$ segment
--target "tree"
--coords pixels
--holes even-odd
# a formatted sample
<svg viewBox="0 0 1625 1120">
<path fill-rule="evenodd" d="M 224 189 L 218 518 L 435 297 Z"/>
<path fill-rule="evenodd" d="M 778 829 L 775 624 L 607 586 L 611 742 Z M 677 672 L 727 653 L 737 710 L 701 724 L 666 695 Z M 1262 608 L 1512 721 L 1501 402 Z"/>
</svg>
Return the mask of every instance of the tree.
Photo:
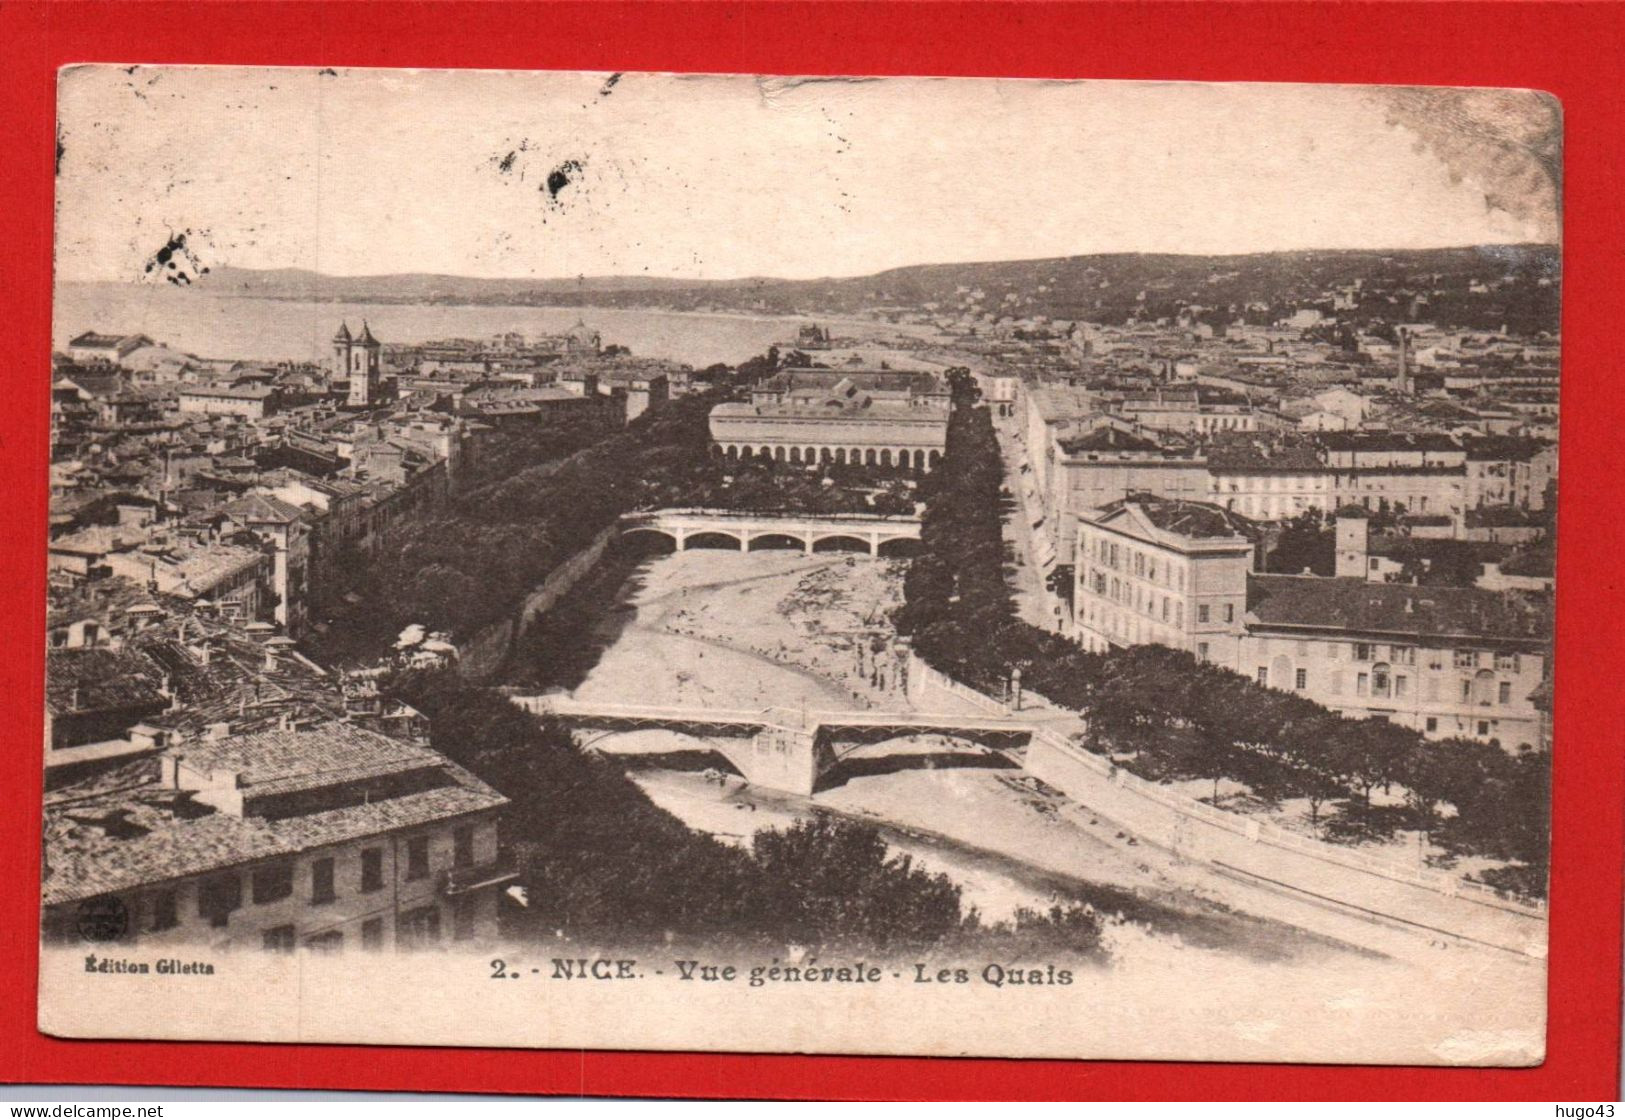
<svg viewBox="0 0 1625 1120">
<path fill-rule="evenodd" d="M 914 866 L 909 855 L 890 855 L 885 840 L 874 827 L 825 815 L 803 820 L 787 828 L 757 832 L 750 849 L 768 884 L 772 899 L 771 908 L 785 937 L 805 944 L 856 938 L 878 947 L 933 943 L 957 929 L 963 921 L 959 887 L 944 875 L 933 875 Z"/>
<path fill-rule="evenodd" d="M 1335 572 L 1335 531 L 1327 525 L 1320 509 L 1316 507 L 1288 520 L 1266 562 L 1269 571 L 1286 574 L 1299 574 L 1307 570 L 1322 576 L 1332 576 Z"/>
<path fill-rule="evenodd" d="M 1416 733 L 1384 719 L 1373 718 L 1362 720 L 1336 720 L 1327 726 L 1326 731 L 1334 752 L 1335 766 L 1361 793 L 1364 810 L 1370 811 L 1372 789 L 1401 779 L 1410 753 L 1419 741 Z"/>
</svg>

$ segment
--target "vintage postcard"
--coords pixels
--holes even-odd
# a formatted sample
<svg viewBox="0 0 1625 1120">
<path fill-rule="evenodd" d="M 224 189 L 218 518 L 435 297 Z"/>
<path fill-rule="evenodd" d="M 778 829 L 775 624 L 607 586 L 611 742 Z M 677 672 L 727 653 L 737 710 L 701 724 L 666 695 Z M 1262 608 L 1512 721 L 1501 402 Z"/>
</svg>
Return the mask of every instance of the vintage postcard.
<svg viewBox="0 0 1625 1120">
<path fill-rule="evenodd" d="M 1544 1056 L 1561 264 L 1561 106 L 1523 90 L 95 65 L 60 73 L 39 1026 L 54 1036 L 634 1049 L 1531 1066 Z"/>
</svg>

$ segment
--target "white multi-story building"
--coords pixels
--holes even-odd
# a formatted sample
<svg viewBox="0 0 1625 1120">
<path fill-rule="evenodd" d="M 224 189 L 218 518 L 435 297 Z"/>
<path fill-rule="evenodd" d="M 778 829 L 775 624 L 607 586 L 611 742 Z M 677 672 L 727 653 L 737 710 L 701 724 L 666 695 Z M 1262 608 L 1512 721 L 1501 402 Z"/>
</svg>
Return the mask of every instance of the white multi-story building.
<svg viewBox="0 0 1625 1120">
<path fill-rule="evenodd" d="M 1152 643 L 1183 649 L 1227 667 L 1236 663 L 1254 546 L 1240 518 L 1212 504 L 1135 495 L 1079 519 L 1074 599 L 1076 634 L 1087 649 L 1102 651 L 1121 646 Z"/>
</svg>

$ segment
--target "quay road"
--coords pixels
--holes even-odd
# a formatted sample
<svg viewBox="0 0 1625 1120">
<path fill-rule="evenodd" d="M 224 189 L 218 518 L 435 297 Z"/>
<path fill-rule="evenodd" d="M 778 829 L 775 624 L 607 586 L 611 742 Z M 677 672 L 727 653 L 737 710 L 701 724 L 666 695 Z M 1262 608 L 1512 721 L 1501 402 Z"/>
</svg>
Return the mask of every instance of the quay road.
<svg viewBox="0 0 1625 1120">
<path fill-rule="evenodd" d="M 1013 549 L 1012 589 L 1018 613 L 1023 620 L 1045 630 L 1057 631 L 1064 609 L 1063 601 L 1048 590 L 1044 583 L 1045 572 L 1039 562 L 1040 551 L 1033 524 L 1042 514 L 1042 510 L 1029 504 L 1026 496 L 1027 478 L 1021 471 L 1024 454 L 1018 418 L 993 416 L 992 420 L 1004 467 L 1005 485 L 1014 499 L 1004 516 L 1004 537 Z"/>
</svg>

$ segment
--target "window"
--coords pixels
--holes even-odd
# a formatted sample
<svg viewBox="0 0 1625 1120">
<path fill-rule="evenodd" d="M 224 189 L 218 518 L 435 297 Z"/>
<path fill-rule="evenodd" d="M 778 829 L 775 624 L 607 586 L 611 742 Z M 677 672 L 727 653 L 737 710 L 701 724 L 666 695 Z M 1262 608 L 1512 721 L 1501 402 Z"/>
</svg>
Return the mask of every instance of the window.
<svg viewBox="0 0 1625 1120">
<path fill-rule="evenodd" d="M 255 904 L 265 904 L 289 897 L 293 891 L 293 865 L 289 863 L 281 863 L 255 869 L 252 874 L 252 899 Z"/>
<path fill-rule="evenodd" d="M 440 937 L 440 913 L 437 906 L 431 905 L 403 913 L 397 921 L 397 945 L 401 948 L 429 947 L 438 944 Z"/>
<path fill-rule="evenodd" d="M 227 874 L 207 880 L 201 885 L 199 892 L 199 916 L 208 920 L 213 927 L 222 928 L 228 924 L 229 914 L 241 906 L 241 880 L 236 874 Z"/>
<path fill-rule="evenodd" d="M 1233 624 L 1235 616 L 1235 605 L 1232 603 L 1227 603 L 1224 608 L 1225 612 L 1225 621 Z"/>
<path fill-rule="evenodd" d="M 1487 736 L 1490 732 L 1490 723 L 1486 720 L 1481 720 L 1477 722 L 1477 734 L 1480 736 Z"/>
<path fill-rule="evenodd" d="M 367 848 L 361 852 L 361 892 L 366 893 L 381 889 L 383 885 L 383 850 L 379 848 Z"/>
<path fill-rule="evenodd" d="M 1392 661 L 1396 664 L 1415 665 L 1415 647 L 1395 646 L 1392 649 Z"/>
<path fill-rule="evenodd" d="M 1437 717 L 1427 717 L 1425 724 L 1425 728 L 1428 733 L 1433 733 L 1437 731 L 1438 725 Z"/>
<path fill-rule="evenodd" d="M 1471 679 L 1461 679 L 1461 701 L 1465 703 L 1470 702 L 1472 698 L 1472 691 L 1473 683 Z"/>
<path fill-rule="evenodd" d="M 1355 643 L 1354 648 L 1354 660 L 1362 662 L 1368 662 L 1374 660 L 1374 653 L 1373 646 L 1368 643 Z"/>
<path fill-rule="evenodd" d="M 1520 671 L 1520 659 L 1517 653 L 1496 653 L 1495 658 L 1495 668 L 1499 671 L 1516 672 Z"/>
<path fill-rule="evenodd" d="M 1307 686 L 1307 673 L 1306 669 L 1300 668 L 1295 671 L 1295 688 L 1298 690 L 1304 690 Z"/>
<path fill-rule="evenodd" d="M 474 866 L 474 830 L 472 826 L 464 826 L 454 829 L 454 855 L 453 866 L 459 868 L 466 868 Z"/>
<path fill-rule="evenodd" d="M 1268 686 L 1269 682 L 1269 671 L 1267 666 L 1259 666 L 1257 669 L 1257 683 L 1262 686 Z"/>
<path fill-rule="evenodd" d="M 1200 661 L 1207 661 L 1209 653 L 1209 644 L 1205 642 L 1199 642 L 1197 645 L 1197 656 Z"/>
<path fill-rule="evenodd" d="M 1393 689 L 1393 694 L 1395 698 L 1405 698 L 1408 694 L 1408 677 L 1401 675 L 1394 676 Z"/>
<path fill-rule="evenodd" d="M 362 947 L 364 951 L 380 951 L 383 946 L 384 922 L 382 918 L 375 917 L 367 919 L 363 922 L 361 929 Z"/>
<path fill-rule="evenodd" d="M 478 896 L 473 894 L 464 894 L 456 897 L 453 902 L 453 940 L 467 940 L 474 938 L 477 928 L 477 918 Z"/>
<path fill-rule="evenodd" d="M 1168 598 L 1164 596 L 1161 606 L 1161 617 L 1163 622 L 1169 621 L 1170 615 L 1170 602 Z"/>
<path fill-rule="evenodd" d="M 291 953 L 295 947 L 295 926 L 287 924 L 266 929 L 263 933 L 262 938 L 263 948 L 267 951 L 286 953 Z"/>
<path fill-rule="evenodd" d="M 1478 659 L 1476 651 L 1468 650 L 1455 650 L 1454 655 L 1454 664 L 1456 668 L 1476 668 Z"/>
<path fill-rule="evenodd" d="M 1509 682 L 1503 681 L 1499 683 L 1498 694 L 1498 702 L 1503 705 L 1510 703 L 1511 699 L 1511 686 Z"/>
<path fill-rule="evenodd" d="M 152 895 L 151 931 L 156 932 L 174 928 L 178 923 L 177 896 L 175 890 L 161 890 Z"/>
<path fill-rule="evenodd" d="M 405 877 L 408 880 L 416 880 L 426 877 L 429 872 L 429 846 L 428 837 L 412 837 L 407 842 L 407 865 Z"/>
<path fill-rule="evenodd" d="M 312 880 L 312 891 L 311 900 L 312 904 L 323 904 L 333 901 L 335 897 L 334 880 L 334 858 L 322 858 L 314 861 L 311 866 Z"/>
<path fill-rule="evenodd" d="M 1363 672 L 1356 675 L 1356 696 L 1367 696 L 1369 691 L 1369 675 Z"/>
<path fill-rule="evenodd" d="M 1209 622 L 1209 606 L 1205 604 L 1200 604 L 1197 608 L 1197 622 L 1200 624 L 1205 624 Z"/>
<path fill-rule="evenodd" d="M 1299 640 L 1295 643 L 1297 656 L 1301 658 L 1309 656 L 1309 644 L 1307 641 Z"/>
<path fill-rule="evenodd" d="M 306 949 L 313 952 L 330 954 L 341 952 L 344 938 L 341 930 L 331 930 L 308 937 L 305 942 Z"/>
<path fill-rule="evenodd" d="M 1391 695 L 1391 685 L 1390 670 L 1387 663 L 1380 663 L 1373 666 L 1371 680 L 1373 697 L 1385 698 Z"/>
</svg>

